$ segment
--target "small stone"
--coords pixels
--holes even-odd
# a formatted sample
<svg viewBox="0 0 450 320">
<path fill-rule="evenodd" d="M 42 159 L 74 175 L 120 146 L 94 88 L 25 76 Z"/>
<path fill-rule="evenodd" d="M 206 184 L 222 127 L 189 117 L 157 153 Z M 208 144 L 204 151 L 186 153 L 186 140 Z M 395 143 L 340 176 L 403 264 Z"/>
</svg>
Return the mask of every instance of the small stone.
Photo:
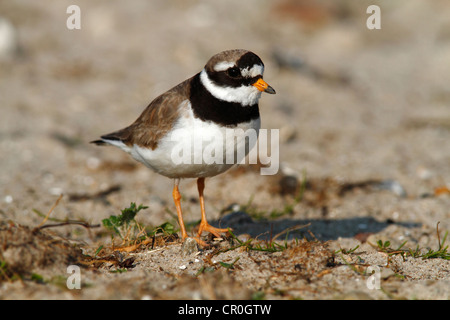
<svg viewBox="0 0 450 320">
<path fill-rule="evenodd" d="M 8 203 L 8 204 L 13 202 L 13 197 L 10 195 L 6 195 L 4 199 L 5 202 Z"/>
<path fill-rule="evenodd" d="M 279 182 L 280 189 L 280 193 L 283 195 L 289 195 L 287 194 L 295 195 L 297 192 L 298 185 L 299 185 L 297 177 L 289 175 L 284 175 Z"/>
<path fill-rule="evenodd" d="M 398 181 L 392 180 L 384 180 L 375 185 L 375 187 L 381 190 L 387 190 L 392 192 L 398 196 L 403 198 L 407 196 L 406 190 L 403 187 Z"/>
<path fill-rule="evenodd" d="M 186 238 L 182 245 L 181 250 L 182 250 L 182 254 L 186 256 L 186 255 L 190 255 L 198 252 L 198 248 L 196 240 L 192 238 L 188 237 L 189 238 Z"/>
<path fill-rule="evenodd" d="M 248 241 L 251 237 L 251 235 L 249 234 L 240 234 L 237 238 L 239 239 L 237 240 L 244 242 Z"/>
<path fill-rule="evenodd" d="M 19 53 L 19 49 L 18 38 L 16 29 L 9 21 L 4 18 L 0 17 L 0 60 L 7 59 L 11 58 L 15 56 Z"/>
</svg>

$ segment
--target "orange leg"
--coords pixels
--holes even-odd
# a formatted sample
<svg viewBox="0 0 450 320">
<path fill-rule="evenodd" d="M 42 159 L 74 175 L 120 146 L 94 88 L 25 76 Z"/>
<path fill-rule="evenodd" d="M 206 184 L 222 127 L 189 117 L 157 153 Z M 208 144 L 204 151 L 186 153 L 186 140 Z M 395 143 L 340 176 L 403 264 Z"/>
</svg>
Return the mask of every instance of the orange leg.
<svg viewBox="0 0 450 320">
<path fill-rule="evenodd" d="M 199 227 L 198 234 L 198 238 L 200 238 L 202 234 L 203 230 L 212 233 L 215 237 L 220 237 L 220 233 L 224 233 L 228 232 L 228 229 L 222 229 L 216 228 L 212 226 L 207 222 L 205 210 L 205 206 L 204 201 L 203 192 L 205 185 L 204 180 L 205 182 L 205 178 L 198 178 L 197 183 L 199 195 L 200 204 L 201 208 L 201 221 Z"/>
<path fill-rule="evenodd" d="M 181 201 L 181 195 L 179 191 L 178 186 L 180 180 L 175 178 L 173 192 L 173 197 L 175 204 L 179 223 L 181 230 L 182 241 L 188 237 L 183 220 L 181 206 L 180 199 Z"/>
</svg>

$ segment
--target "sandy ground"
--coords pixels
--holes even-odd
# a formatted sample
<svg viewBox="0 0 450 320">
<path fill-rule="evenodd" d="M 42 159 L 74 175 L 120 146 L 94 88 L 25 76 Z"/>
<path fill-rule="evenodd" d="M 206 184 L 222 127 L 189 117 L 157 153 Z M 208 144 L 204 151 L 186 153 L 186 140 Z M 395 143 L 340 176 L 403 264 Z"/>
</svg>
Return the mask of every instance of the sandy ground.
<svg viewBox="0 0 450 320">
<path fill-rule="evenodd" d="M 0 223 L 0 299 L 448 299 L 450 295 L 450 261 L 442 258 L 422 259 L 427 250 L 438 250 L 446 231 L 450 229 L 450 54 L 450 4 L 446 1 L 292 1 L 132 1 L 76 1 L 81 9 L 81 30 L 66 29 L 68 2 L 18 0 L 0 2 L 0 50 Z M 217 225 L 232 227 L 239 242 L 252 241 L 242 246 L 236 239 L 208 240 L 212 247 L 188 250 L 175 238 L 148 244 L 128 253 L 111 250 L 111 236 L 100 222 L 134 202 L 148 206 L 135 219 L 147 228 L 167 222 L 176 223 L 171 195 L 172 181 L 155 174 L 116 148 L 99 148 L 87 142 L 131 123 L 154 97 L 199 71 L 212 54 L 231 48 L 245 48 L 256 52 L 266 64 L 265 80 L 277 90 L 277 95 L 263 95 L 260 105 L 263 128 L 280 129 L 280 170 L 276 176 L 262 176 L 257 166 L 241 166 L 206 181 L 206 205 L 209 217 Z M 192 224 L 201 219 L 195 180 L 186 180 L 181 183 L 185 221 Z M 368 30 L 366 8 L 372 3 L 381 7 L 381 30 Z M 80 265 L 81 290 L 67 288 L 68 265 Z M 70 220 L 100 227 L 87 228 L 76 224 L 40 229 L 35 227 Z M 257 246 L 278 248 L 277 252 L 256 251 Z M 63 193 L 63 197 L 45 222 L 44 217 Z M 408 249 L 420 249 L 422 257 L 405 254 Z M 377 248 L 377 240 L 391 242 L 387 248 Z M 94 258 L 96 249 L 101 246 L 105 248 Z M 303 191 L 300 203 L 294 199 Z M 395 250 L 406 241 L 401 252 Z"/>
</svg>

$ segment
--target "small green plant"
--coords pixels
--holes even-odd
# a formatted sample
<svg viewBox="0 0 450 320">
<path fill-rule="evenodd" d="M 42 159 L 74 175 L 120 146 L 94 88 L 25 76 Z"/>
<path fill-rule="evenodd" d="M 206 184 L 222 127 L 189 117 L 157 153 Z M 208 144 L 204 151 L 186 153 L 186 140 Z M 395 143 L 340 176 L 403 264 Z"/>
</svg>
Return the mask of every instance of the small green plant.
<svg viewBox="0 0 450 320">
<path fill-rule="evenodd" d="M 177 231 L 174 226 L 174 225 L 169 222 L 166 222 L 154 228 L 148 232 L 148 236 L 154 236 L 159 233 L 163 233 L 165 235 L 171 235 L 176 233 Z"/>
<path fill-rule="evenodd" d="M 104 247 L 103 245 L 100 245 L 97 249 L 94 254 L 94 257 L 98 256 L 98 255 Z"/>
<path fill-rule="evenodd" d="M 202 266 L 202 268 L 201 266 L 195 275 L 196 276 L 198 276 L 202 274 L 210 272 L 214 272 L 216 270 L 214 266 Z"/>
<path fill-rule="evenodd" d="M 445 246 L 444 246 L 447 239 L 448 234 L 447 230 L 441 242 L 440 235 L 438 227 L 439 223 L 439 221 L 436 228 L 437 229 L 438 245 L 438 250 L 434 250 L 430 249 L 425 253 L 424 252 L 423 254 L 418 245 L 415 250 L 411 250 L 411 248 L 408 252 L 410 256 L 415 257 L 415 258 L 420 257 L 423 259 L 428 259 L 439 258 L 447 260 L 450 260 L 450 252 L 448 252 L 449 245 Z"/>
<path fill-rule="evenodd" d="M 114 244 L 114 237 L 119 236 L 122 241 L 122 249 L 126 248 L 126 250 L 136 250 L 139 246 L 155 242 L 155 237 L 163 236 L 164 237 L 176 234 L 177 231 L 172 223 L 167 222 L 155 227 L 146 227 L 138 223 L 135 219 L 136 215 L 142 210 L 148 208 L 148 207 L 141 205 L 137 206 L 133 201 L 128 208 L 121 210 L 121 214 L 117 216 L 113 215 L 106 219 L 102 219 L 102 223 L 105 228 L 112 232 L 112 241 Z M 99 255 L 103 248 L 101 245 L 95 252 L 95 257 Z"/>
<path fill-rule="evenodd" d="M 31 280 L 37 283 L 41 284 L 46 283 L 46 281 L 42 275 L 36 273 L 32 273 L 31 278 Z"/>
<path fill-rule="evenodd" d="M 231 263 L 227 263 L 220 261 L 219 264 L 223 267 L 229 270 L 234 268 L 235 263 L 241 258 L 239 257 L 238 257 Z"/>
<path fill-rule="evenodd" d="M 244 241 L 242 241 L 233 234 L 231 230 L 227 231 L 230 233 L 232 239 L 236 241 L 238 244 L 220 252 L 224 252 L 234 250 L 241 247 L 245 247 L 248 250 L 260 251 L 271 252 L 283 251 L 288 248 L 287 239 L 283 245 L 279 244 L 273 241 L 255 241 L 254 237 Z"/>
<path fill-rule="evenodd" d="M 121 274 L 119 273 L 124 273 L 128 271 L 128 269 L 126 268 L 117 268 L 119 269 L 111 270 L 110 273 L 117 273 Z"/>
<path fill-rule="evenodd" d="M 265 292 L 263 291 L 256 291 L 252 293 L 251 300 L 265 300 Z"/>
<path fill-rule="evenodd" d="M 354 246 L 356 247 L 347 250 L 347 249 L 342 248 L 336 251 L 335 250 L 335 254 L 341 253 L 344 254 L 351 254 L 355 252 L 359 247 L 359 245 Z"/>
<path fill-rule="evenodd" d="M 5 261 L 0 260 L 0 283 L 3 280 L 10 280 L 11 276 L 11 273 Z"/>
<path fill-rule="evenodd" d="M 386 252 L 390 251 L 390 241 L 387 240 L 383 242 L 382 240 L 378 240 L 377 243 L 378 249 L 381 251 Z"/>
<path fill-rule="evenodd" d="M 402 249 L 408 241 L 405 241 L 396 249 L 391 248 L 390 245 L 391 245 L 390 241 L 386 241 L 378 240 L 376 243 L 376 247 L 379 251 L 387 253 L 389 256 L 399 254 L 404 258 L 407 256 L 410 256 L 414 258 L 430 259 L 439 258 L 447 260 L 450 260 L 450 252 L 448 252 L 449 245 L 445 246 L 448 234 L 448 230 L 445 234 L 441 242 L 439 229 L 438 227 L 439 223 L 438 221 L 436 228 L 437 235 L 438 239 L 438 250 L 428 249 L 428 252 L 422 252 L 418 245 L 415 249 Z"/>
<path fill-rule="evenodd" d="M 103 219 L 102 222 L 103 226 L 109 230 L 114 232 L 114 234 L 119 236 L 123 241 L 127 241 L 137 238 L 136 232 L 141 235 L 143 228 L 140 224 L 136 222 L 135 217 L 138 212 L 149 207 L 141 205 L 137 206 L 133 201 L 128 208 L 121 210 L 121 214 L 117 216 L 113 215 L 106 219 Z"/>
</svg>

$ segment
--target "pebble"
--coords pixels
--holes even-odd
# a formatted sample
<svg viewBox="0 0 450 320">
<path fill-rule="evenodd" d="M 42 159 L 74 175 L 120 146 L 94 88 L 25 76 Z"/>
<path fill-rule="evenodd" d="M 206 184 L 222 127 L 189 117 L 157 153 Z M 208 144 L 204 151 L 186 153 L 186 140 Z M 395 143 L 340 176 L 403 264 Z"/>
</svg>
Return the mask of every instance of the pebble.
<svg viewBox="0 0 450 320">
<path fill-rule="evenodd" d="M 8 203 L 8 204 L 13 202 L 13 197 L 10 195 L 6 195 L 4 199 L 5 202 Z"/>
<path fill-rule="evenodd" d="M 0 58 L 5 59 L 10 58 L 17 54 L 18 50 L 18 39 L 16 30 L 10 22 L 4 18 L 0 17 Z"/>
<path fill-rule="evenodd" d="M 60 195 L 64 193 L 63 189 L 59 187 L 52 187 L 49 189 L 49 193 L 52 195 Z"/>
<path fill-rule="evenodd" d="M 384 180 L 375 185 L 376 188 L 383 190 L 387 190 L 392 192 L 398 196 L 401 197 L 406 197 L 407 195 L 406 191 L 405 190 L 401 184 L 397 181 L 393 180 Z"/>
<path fill-rule="evenodd" d="M 299 185 L 297 177 L 296 177 L 292 175 L 284 175 L 279 182 L 280 188 L 280 192 L 282 195 L 286 195 L 290 194 L 295 195 L 297 191 L 298 185 Z"/>
<path fill-rule="evenodd" d="M 189 238 L 186 238 L 182 245 L 181 249 L 182 253 L 184 256 L 193 254 L 198 252 L 198 248 L 196 240 L 188 237 Z"/>
</svg>

